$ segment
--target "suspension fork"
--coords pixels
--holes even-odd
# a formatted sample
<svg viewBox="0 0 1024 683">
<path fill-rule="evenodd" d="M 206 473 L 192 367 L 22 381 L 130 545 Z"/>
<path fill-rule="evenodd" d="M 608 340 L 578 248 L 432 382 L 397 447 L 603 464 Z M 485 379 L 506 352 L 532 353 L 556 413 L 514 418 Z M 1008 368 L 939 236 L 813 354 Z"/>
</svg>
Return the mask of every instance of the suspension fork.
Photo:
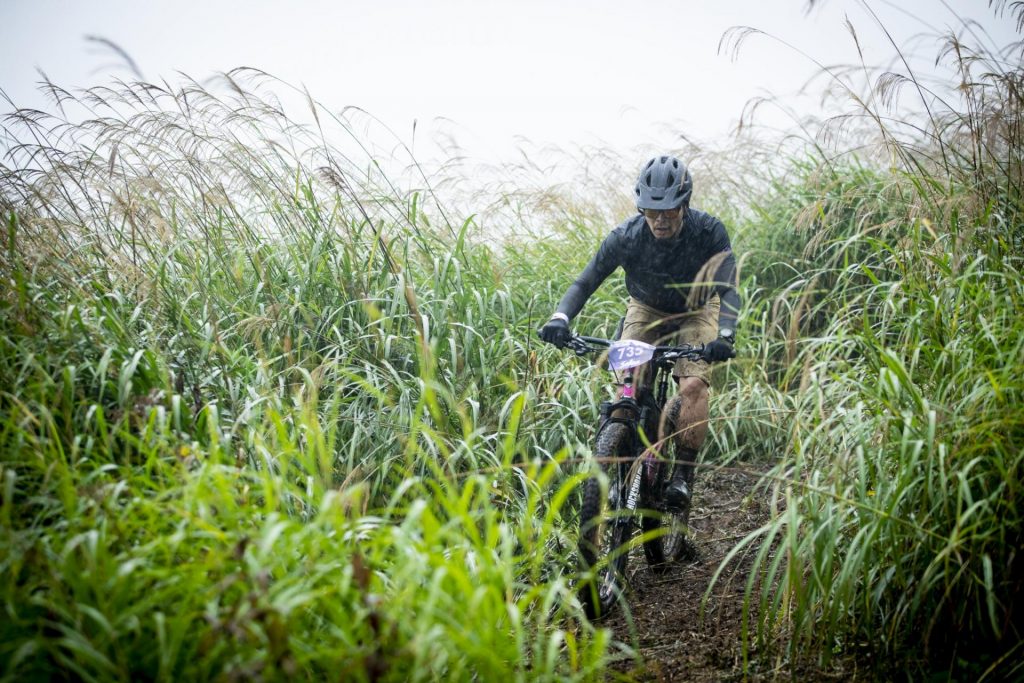
<svg viewBox="0 0 1024 683">
<path fill-rule="evenodd" d="M 633 458 L 629 463 L 617 462 L 619 486 L 614 498 L 616 509 L 631 513 L 616 516 L 612 523 L 617 526 L 632 524 L 633 514 L 639 501 L 642 472 L 644 468 L 640 466 L 641 459 L 637 451 L 641 448 L 640 429 L 648 422 L 649 406 L 641 404 L 637 399 L 638 390 L 634 382 L 634 374 L 630 372 L 625 375 L 617 400 L 600 403 L 600 416 L 597 437 L 608 424 L 615 423 L 625 424 L 629 430 L 628 454 Z"/>
<path fill-rule="evenodd" d="M 628 492 L 626 500 L 626 509 L 631 513 L 635 512 L 640 495 L 642 479 L 645 469 L 643 461 L 652 456 L 646 451 L 644 454 L 636 459 L 627 474 L 629 482 Z"/>
</svg>

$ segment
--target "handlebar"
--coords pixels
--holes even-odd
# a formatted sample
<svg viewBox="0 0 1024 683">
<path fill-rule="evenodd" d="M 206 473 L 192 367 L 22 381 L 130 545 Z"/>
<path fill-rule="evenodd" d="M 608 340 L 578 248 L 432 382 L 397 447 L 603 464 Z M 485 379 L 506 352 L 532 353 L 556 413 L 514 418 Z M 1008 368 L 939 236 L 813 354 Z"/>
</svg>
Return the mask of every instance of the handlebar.
<svg viewBox="0 0 1024 683">
<path fill-rule="evenodd" d="M 692 345 L 684 344 L 679 346 L 665 345 L 655 346 L 652 362 L 665 361 L 674 361 L 680 358 L 688 358 L 692 360 L 702 359 L 705 348 L 705 344 Z M 592 353 L 596 353 L 611 346 L 615 340 L 573 334 L 565 346 L 575 352 L 577 356 L 583 356 Z"/>
</svg>

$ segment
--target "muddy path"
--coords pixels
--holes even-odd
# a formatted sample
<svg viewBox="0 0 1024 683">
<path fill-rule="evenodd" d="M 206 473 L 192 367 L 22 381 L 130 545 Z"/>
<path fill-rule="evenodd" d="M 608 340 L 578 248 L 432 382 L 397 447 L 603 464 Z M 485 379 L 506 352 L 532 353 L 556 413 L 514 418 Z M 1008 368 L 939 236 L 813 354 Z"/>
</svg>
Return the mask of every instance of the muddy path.
<svg viewBox="0 0 1024 683">
<path fill-rule="evenodd" d="M 652 572 L 644 562 L 642 550 L 633 551 L 629 566 L 628 610 L 619 609 L 604 624 L 613 629 L 616 639 L 636 650 L 640 658 L 625 656 L 613 666 L 623 678 L 644 681 L 758 681 L 799 679 L 805 681 L 861 680 L 849 662 L 833 662 L 828 669 L 805 663 L 793 666 L 782 656 L 764 656 L 752 648 L 750 664 L 744 677 L 742 645 L 744 591 L 760 543 L 753 543 L 729 563 L 702 609 L 702 599 L 720 564 L 741 539 L 770 520 L 768 492 L 757 486 L 761 472 L 750 469 L 704 470 L 698 478 L 691 523 L 700 560 L 675 566 L 660 574 Z"/>
</svg>

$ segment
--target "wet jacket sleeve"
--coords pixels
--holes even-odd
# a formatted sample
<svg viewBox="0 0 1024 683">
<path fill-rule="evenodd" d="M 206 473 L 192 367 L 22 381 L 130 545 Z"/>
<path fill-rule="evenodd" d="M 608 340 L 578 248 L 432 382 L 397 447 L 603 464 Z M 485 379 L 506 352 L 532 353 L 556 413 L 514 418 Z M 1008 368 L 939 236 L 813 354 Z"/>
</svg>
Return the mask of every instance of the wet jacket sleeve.
<svg viewBox="0 0 1024 683">
<path fill-rule="evenodd" d="M 730 249 L 718 268 L 714 277 L 715 289 L 720 298 L 719 327 L 724 328 L 735 329 L 736 321 L 740 307 L 740 298 L 736 289 L 736 264 L 734 256 Z"/>
<path fill-rule="evenodd" d="M 621 238 L 617 232 L 612 232 L 605 239 L 592 259 L 573 283 L 569 287 L 555 310 L 564 314 L 571 320 L 580 312 L 586 302 L 601 284 L 621 263 Z"/>
</svg>

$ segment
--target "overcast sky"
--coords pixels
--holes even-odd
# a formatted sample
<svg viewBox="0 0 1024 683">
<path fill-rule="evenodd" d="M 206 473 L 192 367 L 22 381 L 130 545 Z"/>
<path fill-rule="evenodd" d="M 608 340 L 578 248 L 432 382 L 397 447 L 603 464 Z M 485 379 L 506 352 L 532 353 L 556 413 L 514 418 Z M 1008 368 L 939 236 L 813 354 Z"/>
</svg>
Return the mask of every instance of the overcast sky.
<svg viewBox="0 0 1024 683">
<path fill-rule="evenodd" d="M 808 12 L 806 0 L 623 0 L 489 2 L 485 0 L 358 0 L 271 2 L 266 0 L 148 1 L 0 0 L 0 86 L 18 106 L 40 106 L 44 101 L 34 87 L 38 68 L 63 87 L 89 86 L 131 74 L 111 54 L 84 40 L 87 35 L 101 36 L 118 44 L 134 59 L 145 78 L 177 81 L 176 70 L 198 79 L 239 66 L 258 67 L 294 84 L 304 84 L 316 98 L 335 111 L 351 104 L 367 109 L 397 131 L 428 130 L 437 118 L 448 119 L 457 139 L 472 155 L 489 160 L 509 153 L 518 138 L 561 146 L 602 142 L 622 150 L 651 144 L 670 146 L 679 134 L 706 141 L 728 133 L 752 96 L 792 93 L 816 70 L 811 61 L 762 36 L 745 44 L 736 61 L 716 51 L 724 31 L 734 25 L 756 26 L 825 63 L 851 63 L 858 55 L 843 21 L 847 15 L 856 28 L 870 63 L 883 62 L 894 53 L 860 1 L 824 0 Z M 959 26 L 956 15 L 976 19 L 1001 46 L 1014 38 L 1012 17 L 995 18 L 986 0 L 905 0 L 897 4 L 874 0 L 868 4 L 903 45 L 913 34 Z M 933 60 L 937 47 L 928 42 L 925 57 Z"/>
</svg>

